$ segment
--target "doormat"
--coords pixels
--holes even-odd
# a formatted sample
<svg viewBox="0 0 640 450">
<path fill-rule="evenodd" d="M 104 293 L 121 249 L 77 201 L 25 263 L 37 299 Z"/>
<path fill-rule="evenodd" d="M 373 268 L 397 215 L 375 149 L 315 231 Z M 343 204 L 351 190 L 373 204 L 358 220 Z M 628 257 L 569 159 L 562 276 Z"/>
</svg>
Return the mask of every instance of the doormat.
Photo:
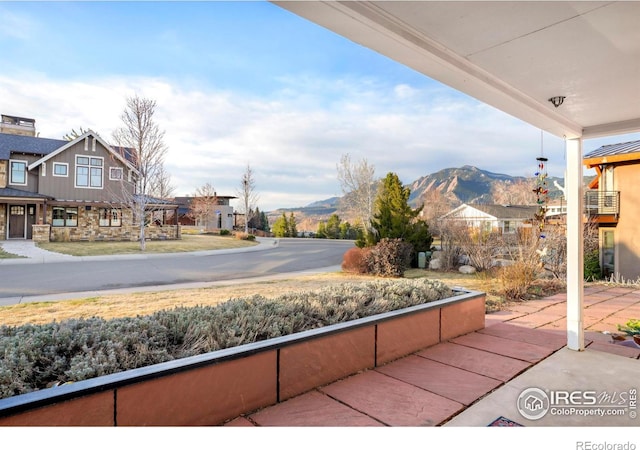
<svg viewBox="0 0 640 450">
<path fill-rule="evenodd" d="M 502 416 L 500 416 L 500 417 L 496 419 L 487 426 L 490 427 L 522 427 L 523 425 L 517 423 L 509 419 Z"/>
</svg>

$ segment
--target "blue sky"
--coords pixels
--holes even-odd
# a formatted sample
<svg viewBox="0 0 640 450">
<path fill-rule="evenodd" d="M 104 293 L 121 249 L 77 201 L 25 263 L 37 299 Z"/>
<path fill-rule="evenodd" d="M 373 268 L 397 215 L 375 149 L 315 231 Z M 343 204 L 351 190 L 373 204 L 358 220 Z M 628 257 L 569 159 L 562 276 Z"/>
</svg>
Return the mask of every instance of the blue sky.
<svg viewBox="0 0 640 450">
<path fill-rule="evenodd" d="M 245 164 L 253 166 L 261 210 L 306 205 L 341 193 L 335 170 L 342 154 L 349 153 L 353 161 L 366 157 L 380 177 L 393 170 L 405 183 L 444 168 L 471 164 L 486 170 L 518 176 L 532 176 L 541 147 L 539 130 L 266 2 L 219 2 L 0 2 L 0 113 L 34 118 L 41 137 L 60 138 L 73 129 L 92 128 L 108 140 L 119 124 L 126 97 L 137 94 L 157 101 L 157 119 L 169 148 L 166 166 L 179 195 L 193 194 L 198 187 L 210 182 L 221 195 L 236 195 Z M 545 133 L 543 141 L 551 175 L 562 176 L 565 164 L 563 141 Z M 640 138 L 639 134 L 585 142 L 585 152 L 604 144 Z"/>
</svg>

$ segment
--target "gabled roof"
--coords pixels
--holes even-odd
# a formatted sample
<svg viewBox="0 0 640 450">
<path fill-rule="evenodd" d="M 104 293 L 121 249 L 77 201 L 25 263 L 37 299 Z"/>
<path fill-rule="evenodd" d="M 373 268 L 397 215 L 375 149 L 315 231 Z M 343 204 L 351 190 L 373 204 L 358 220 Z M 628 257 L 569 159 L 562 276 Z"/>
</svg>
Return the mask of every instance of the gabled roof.
<svg viewBox="0 0 640 450">
<path fill-rule="evenodd" d="M 518 205 L 473 205 L 463 204 L 443 216 L 441 218 L 454 217 L 461 211 L 465 209 L 471 208 L 499 220 L 514 220 L 519 219 L 521 220 L 532 219 L 538 210 L 538 206 Z M 466 218 L 461 216 L 460 216 L 460 218 Z"/>
<path fill-rule="evenodd" d="M 633 141 L 602 146 L 599 148 L 590 152 L 583 157 L 583 161 L 586 166 L 591 167 L 598 164 L 602 164 L 629 161 L 640 160 L 640 140 L 636 141 Z"/>
<path fill-rule="evenodd" d="M 37 137 L 0 133 L 0 160 L 9 160 L 11 152 L 17 152 L 35 155 L 47 155 L 59 148 L 67 143 L 67 141 L 54 139 L 41 138 Z"/>
<path fill-rule="evenodd" d="M 138 171 L 135 166 L 122 155 L 122 154 L 115 150 L 98 135 L 94 131 L 89 130 L 73 140 L 68 142 L 63 140 L 64 145 L 53 151 L 37 161 L 29 165 L 28 169 L 31 170 L 37 167 L 51 158 L 63 152 L 72 146 L 90 136 L 94 138 L 120 161 L 126 166 L 137 173 Z"/>
</svg>

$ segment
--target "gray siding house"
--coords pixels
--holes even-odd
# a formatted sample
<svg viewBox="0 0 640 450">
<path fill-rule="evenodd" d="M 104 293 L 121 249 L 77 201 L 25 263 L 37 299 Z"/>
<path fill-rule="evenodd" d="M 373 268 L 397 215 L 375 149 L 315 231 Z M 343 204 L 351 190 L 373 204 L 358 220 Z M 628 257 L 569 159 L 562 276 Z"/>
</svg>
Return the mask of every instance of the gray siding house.
<svg viewBox="0 0 640 450">
<path fill-rule="evenodd" d="M 31 239 L 39 241 L 54 241 L 137 240 L 139 235 L 132 219 L 132 214 L 125 199 L 135 195 L 135 181 L 138 173 L 131 150 L 110 146 L 94 131 L 89 131 L 71 141 L 35 137 L 34 121 L 22 119 L 20 124 L 10 123 L 0 131 L 0 240 L 11 239 Z M 149 226 L 148 238 L 179 238 L 179 227 L 164 225 Z M 168 202 L 155 202 L 154 209 L 177 209 Z M 13 116 L 2 116 L 3 123 L 10 120 Z"/>
</svg>

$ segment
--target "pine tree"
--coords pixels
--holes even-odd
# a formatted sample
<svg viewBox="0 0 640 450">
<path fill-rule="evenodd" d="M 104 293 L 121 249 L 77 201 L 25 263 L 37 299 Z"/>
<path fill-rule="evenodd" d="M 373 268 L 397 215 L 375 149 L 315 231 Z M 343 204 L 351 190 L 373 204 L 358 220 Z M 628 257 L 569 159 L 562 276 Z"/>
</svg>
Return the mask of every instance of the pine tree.
<svg viewBox="0 0 640 450">
<path fill-rule="evenodd" d="M 288 236 L 291 237 L 297 237 L 298 234 L 296 220 L 294 215 L 291 211 L 290 216 L 288 222 L 288 229 L 289 233 Z"/>
</svg>

